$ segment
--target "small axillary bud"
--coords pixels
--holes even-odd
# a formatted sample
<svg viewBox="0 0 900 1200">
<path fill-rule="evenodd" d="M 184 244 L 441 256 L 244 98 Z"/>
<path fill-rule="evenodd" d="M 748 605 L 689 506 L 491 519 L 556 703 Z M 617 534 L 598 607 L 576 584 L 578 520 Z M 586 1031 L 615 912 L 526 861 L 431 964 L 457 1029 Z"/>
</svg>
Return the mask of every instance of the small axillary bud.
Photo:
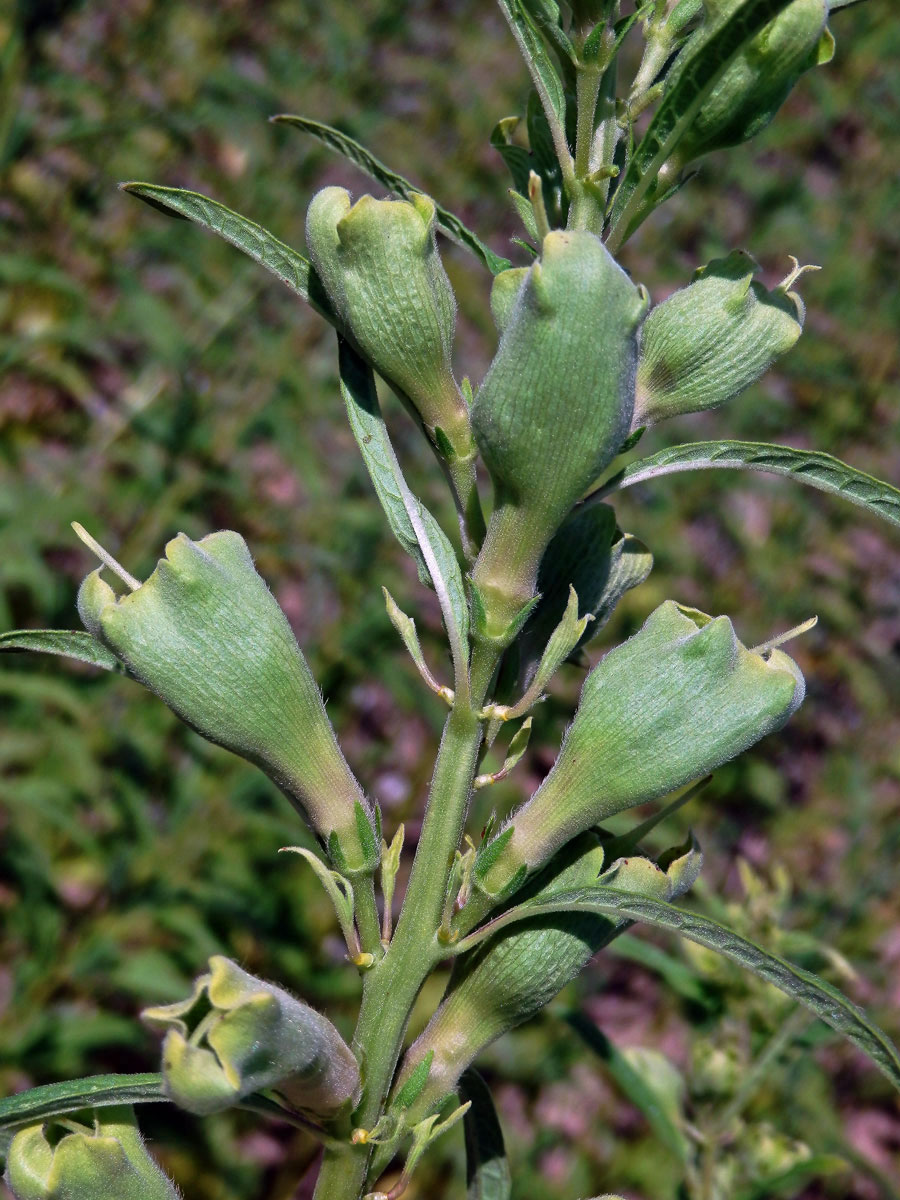
<svg viewBox="0 0 900 1200">
<path fill-rule="evenodd" d="M 485 893 L 501 896 L 513 880 L 542 866 L 572 837 L 622 811 L 659 798 L 703 776 L 782 726 L 804 700 L 805 684 L 798 665 L 778 648 L 750 651 L 739 642 L 728 617 L 714 618 L 668 600 L 651 615 L 638 633 L 608 653 L 586 678 L 576 716 L 568 729 L 556 763 L 533 797 L 514 813 L 485 852 L 488 869 L 482 873 Z"/>
<path fill-rule="evenodd" d="M 141 1138 L 131 1107 L 123 1106 L 96 1110 L 93 1129 L 74 1130 L 71 1122 L 66 1122 L 67 1132 L 59 1139 L 48 1140 L 47 1131 L 51 1121 L 26 1127 L 15 1134 L 8 1150 L 4 1179 L 15 1200 L 179 1200 L 179 1192 L 150 1156 Z"/>
<path fill-rule="evenodd" d="M 183 1002 L 144 1010 L 141 1017 L 155 1027 L 165 1030 L 162 1069 L 167 1095 L 180 1107 L 203 1116 L 237 1104 L 246 1096 L 262 1089 L 275 1089 L 293 1106 L 320 1118 L 331 1118 L 349 1102 L 356 1103 L 361 1081 L 357 1061 L 331 1021 L 279 987 L 256 978 L 222 955 L 209 959 L 209 972 L 196 979 L 192 996 Z"/>
<path fill-rule="evenodd" d="M 437 249 L 435 205 L 429 197 L 417 193 L 410 200 L 378 200 L 366 194 L 354 203 L 344 188 L 328 187 L 315 194 L 308 209 L 306 231 L 309 253 L 331 303 L 349 334 L 378 372 L 410 402 L 433 438 L 440 428 L 456 454 L 463 458 L 472 452 L 467 406 L 453 375 L 452 358 L 456 313 L 455 298 Z"/>
<path fill-rule="evenodd" d="M 544 237 L 540 259 L 524 274 L 512 270 L 498 275 L 491 302 L 503 337 L 472 407 L 473 434 L 495 485 L 495 509 L 472 579 L 486 613 L 486 636 L 510 640 L 519 613 L 533 598 L 540 556 L 570 510 L 616 455 L 630 429 L 633 407 L 639 329 L 647 308 L 646 292 L 633 284 L 596 235 L 589 232 L 557 230 Z"/>
<path fill-rule="evenodd" d="M 795 0 L 768 24 L 738 53 L 704 102 L 665 170 L 667 175 L 675 172 L 688 162 L 712 151 L 735 146 L 755 136 L 769 124 L 803 73 L 814 66 L 827 64 L 834 55 L 834 40 L 826 25 L 829 8 L 828 0 Z M 736 6 L 737 0 L 705 0 L 710 19 L 714 20 Z"/>
<path fill-rule="evenodd" d="M 804 273 L 817 267 L 801 267 L 793 257 L 794 270 L 772 291 L 754 279 L 759 267 L 748 253 L 736 250 L 725 258 L 714 260 L 696 272 L 693 282 L 650 311 L 643 327 L 637 377 L 637 390 L 632 429 L 650 425 L 670 417 L 716 408 L 749 387 L 799 339 L 805 318 L 805 306 L 793 286 Z"/>
<path fill-rule="evenodd" d="M 79 534 L 132 591 L 120 597 L 96 570 L 82 582 L 77 605 L 85 627 L 114 653 L 131 674 L 166 702 L 186 723 L 210 740 L 257 764 L 304 811 L 315 830 L 331 849 L 337 842 L 347 870 L 374 870 L 378 863 L 372 811 L 340 750 L 317 686 L 283 612 L 257 571 L 243 537 L 232 531 L 218 531 L 195 542 L 181 533 L 167 544 L 164 557 L 144 584 L 135 580 L 82 530 Z"/>
</svg>

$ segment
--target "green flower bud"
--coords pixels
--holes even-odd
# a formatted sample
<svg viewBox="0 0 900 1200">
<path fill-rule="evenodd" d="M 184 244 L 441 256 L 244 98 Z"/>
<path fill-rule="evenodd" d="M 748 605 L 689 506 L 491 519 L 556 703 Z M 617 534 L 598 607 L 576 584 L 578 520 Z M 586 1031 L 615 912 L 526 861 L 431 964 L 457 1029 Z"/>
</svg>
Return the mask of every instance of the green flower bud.
<svg viewBox="0 0 900 1200">
<path fill-rule="evenodd" d="M 737 145 L 755 136 L 769 124 L 803 73 L 810 68 L 829 62 L 834 53 L 834 41 L 826 26 L 829 0 L 795 0 L 748 43 L 726 70 L 702 106 L 676 151 L 678 166 L 712 151 Z M 736 0 L 705 0 L 712 19 L 734 6 Z"/>
<path fill-rule="evenodd" d="M 308 208 L 306 234 L 310 255 L 330 301 L 347 330 L 378 372 L 410 401 L 431 434 L 440 427 L 458 455 L 469 454 L 472 445 L 467 406 L 454 379 L 451 362 L 456 310 L 452 288 L 440 260 L 435 237 L 435 204 L 425 195 L 415 194 L 411 200 L 377 200 L 365 194 L 353 205 L 346 189 L 331 186 L 316 193 Z"/>
<path fill-rule="evenodd" d="M 633 426 L 639 428 L 673 416 L 715 408 L 750 386 L 769 368 L 773 361 L 792 347 L 802 332 L 805 310 L 799 296 L 789 289 L 801 272 L 799 265 L 778 287 L 770 291 L 753 278 L 759 267 L 744 251 L 736 251 L 725 258 L 714 260 L 696 272 L 693 282 L 652 310 L 643 326 Z"/>
<path fill-rule="evenodd" d="M 331 1021 L 280 988 L 253 977 L 222 955 L 209 959 L 209 972 L 197 978 L 191 997 L 183 1002 L 144 1010 L 142 1018 L 165 1031 L 162 1068 L 167 1094 L 179 1107 L 201 1115 L 219 1111 L 239 1102 L 243 1097 L 262 1089 L 277 1089 L 292 1105 L 321 1117 L 332 1117 L 346 1102 L 358 1098 L 359 1074 L 357 1061 Z"/>
<path fill-rule="evenodd" d="M 432 1054 L 428 1077 L 409 1119 L 420 1119 L 455 1088 L 460 1075 L 493 1040 L 532 1017 L 581 971 L 591 957 L 614 937 L 622 923 L 590 913 L 575 912 L 543 915 L 514 924 L 463 956 L 456 965 L 444 1001 L 406 1056 L 397 1087 L 401 1087 L 421 1061 Z M 703 857 L 695 847 L 678 852 L 666 871 L 642 856 L 620 859 L 603 872 L 604 850 L 595 834 L 584 834 L 565 847 L 548 869 L 516 896 L 516 901 L 537 900 L 563 891 L 600 884 L 667 901 L 687 890 L 697 878 Z"/>
<path fill-rule="evenodd" d="M 494 303 L 504 332 L 492 364 L 475 399 L 471 413 L 475 438 L 495 485 L 496 503 L 486 540 L 472 576 L 488 614 L 489 635 L 502 634 L 518 609 L 532 598 L 539 561 L 548 542 L 574 504 L 614 457 L 630 428 L 634 399 L 638 330 L 646 308 L 645 292 L 634 285 L 595 235 L 586 231 L 553 231 L 544 239 L 541 259 L 530 268 L 509 309 L 509 292 L 498 293 Z"/>
<path fill-rule="evenodd" d="M 178 1200 L 179 1193 L 150 1156 L 139 1134 L 132 1110 L 127 1107 L 111 1107 L 97 1111 L 93 1130 L 87 1128 L 82 1132 L 67 1132 L 59 1139 L 48 1140 L 46 1123 L 25 1127 L 14 1136 L 7 1157 L 5 1180 L 15 1200 Z"/>
<path fill-rule="evenodd" d="M 532 798 L 512 816 L 498 836 L 508 838 L 482 878 L 485 889 L 496 896 L 525 868 L 530 871 L 542 866 L 570 838 L 619 812 L 660 797 L 710 772 L 782 726 L 803 700 L 805 684 L 797 664 L 779 649 L 754 652 L 740 644 L 728 617 L 712 618 L 668 600 L 652 613 L 638 633 L 606 655 L 586 678 L 577 712 L 553 768 Z"/>
<path fill-rule="evenodd" d="M 374 867 L 377 857 L 370 809 L 340 750 L 317 687 L 285 617 L 254 565 L 245 541 L 234 531 L 219 531 L 195 542 L 181 534 L 166 545 L 166 554 L 147 581 L 130 593 L 119 597 L 95 570 L 82 584 L 77 602 L 84 626 L 116 655 L 133 676 L 163 699 L 185 721 L 205 737 L 260 766 L 305 813 L 322 839 L 336 838 L 349 868 Z"/>
<path fill-rule="evenodd" d="M 490 300 L 491 311 L 498 331 L 501 335 L 505 332 L 514 308 L 520 290 L 529 273 L 528 267 L 506 269 L 493 278 Z"/>
</svg>

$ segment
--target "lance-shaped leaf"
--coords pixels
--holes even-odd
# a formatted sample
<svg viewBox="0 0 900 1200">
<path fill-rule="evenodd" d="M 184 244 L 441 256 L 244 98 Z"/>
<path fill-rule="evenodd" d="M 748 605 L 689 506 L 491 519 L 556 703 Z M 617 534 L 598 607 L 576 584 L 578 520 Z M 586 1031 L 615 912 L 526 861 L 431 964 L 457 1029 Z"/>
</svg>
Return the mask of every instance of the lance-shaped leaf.
<svg viewBox="0 0 900 1200">
<path fill-rule="evenodd" d="M 530 871 L 542 865 L 571 837 L 630 807 L 656 799 L 704 775 L 782 726 L 802 701 L 805 688 L 798 666 L 778 649 L 755 654 L 739 642 L 728 617 L 712 618 L 668 600 L 651 615 L 637 634 L 607 654 L 586 678 L 576 716 L 567 732 L 557 762 L 533 797 L 510 817 L 499 837 L 508 838 L 482 881 L 487 892 L 501 893 L 524 867 Z"/>
<path fill-rule="evenodd" d="M 495 484 L 496 502 L 486 539 L 472 576 L 488 612 L 488 635 L 504 636 L 523 605 L 533 599 L 539 563 L 551 538 L 573 506 L 618 451 L 629 429 L 633 410 L 638 331 L 646 308 L 646 295 L 634 285 L 593 234 L 583 231 L 554 231 L 544 238 L 541 261 L 533 265 L 519 290 L 497 352 L 472 407 L 474 436 Z"/>
<path fill-rule="evenodd" d="M 620 489 L 670 474 L 694 470 L 717 469 L 748 470 L 781 475 L 848 501 L 896 525 L 900 525 L 900 490 L 825 453 L 761 442 L 722 440 L 689 443 L 667 448 L 650 457 L 631 464 L 592 497 L 597 499 Z"/>
<path fill-rule="evenodd" d="M 137 679 L 163 699 L 186 722 L 207 738 L 260 766 L 303 811 L 323 841 L 336 836 L 349 868 L 374 870 L 378 859 L 360 837 L 357 815 L 358 805 L 373 826 L 371 809 L 340 750 L 319 691 L 285 617 L 254 565 L 244 538 L 232 531 L 219 531 L 195 542 L 181 534 L 167 544 L 165 555 L 147 581 L 120 597 L 101 576 L 102 567 L 87 577 L 79 593 L 79 611 L 86 628 L 111 651 Z"/>
<path fill-rule="evenodd" d="M 723 259 L 714 260 L 697 272 L 693 282 L 650 311 L 642 332 L 633 428 L 640 428 L 677 415 L 716 408 L 749 387 L 782 355 L 794 345 L 803 330 L 804 308 L 799 296 L 790 289 L 800 272 L 799 265 L 777 288 L 770 291 L 753 279 L 759 267 L 747 253 L 738 250 Z"/>
<path fill-rule="evenodd" d="M 480 789 L 506 778 L 515 767 L 526 752 L 530 739 L 532 723 L 532 717 L 528 716 L 516 731 L 511 740 L 501 769 L 497 772 L 481 774 L 476 776 L 473 783 L 474 789 Z"/>
<path fill-rule="evenodd" d="M 552 133 L 557 157 L 571 159 L 571 154 L 566 143 L 566 101 L 564 84 L 536 24 L 522 0 L 500 0 L 501 9 L 526 63 Z"/>
<path fill-rule="evenodd" d="M 387 614 L 393 626 L 398 633 L 424 681 L 430 689 L 452 704 L 453 696 L 452 690 L 438 683 L 427 664 L 420 643 L 414 620 L 401 610 L 388 590 L 383 587 Z"/>
<path fill-rule="evenodd" d="M 96 1109 L 117 1105 L 131 1105 L 142 1102 L 160 1102 L 167 1099 L 163 1087 L 162 1076 L 158 1073 L 112 1074 L 94 1076 L 41 1086 L 0 1099 L 0 1130 L 28 1124 L 35 1124 L 51 1118 L 92 1108 Z"/>
<path fill-rule="evenodd" d="M 654 189 L 660 170 L 687 134 L 701 107 L 738 54 L 772 20 L 788 7 L 792 0 L 744 0 L 717 20 L 708 21 L 687 44 L 667 77 L 665 94 L 646 132 L 631 156 L 614 196 L 608 245 L 614 253 L 654 207 Z"/>
<path fill-rule="evenodd" d="M 139 1133 L 131 1107 L 104 1109 L 95 1116 L 93 1127 L 74 1129 L 67 1122 L 62 1136 L 49 1138 L 43 1123 L 27 1126 L 15 1135 L 8 1151 L 5 1178 L 15 1200 L 179 1200 L 176 1189 L 150 1156 Z"/>
<path fill-rule="evenodd" d="M 637 1068 L 629 1059 L 594 1023 L 581 1013 L 571 1013 L 567 1018 L 568 1023 L 604 1064 L 611 1077 L 623 1094 L 644 1116 L 659 1141 L 682 1163 L 687 1162 L 690 1149 L 688 1141 L 678 1121 L 674 1119 L 670 1108 L 654 1087 L 652 1078 Z"/>
<path fill-rule="evenodd" d="M 549 638 L 531 681 L 522 697 L 511 707 L 498 710 L 495 715 L 507 720 L 523 716 L 539 700 L 545 688 L 561 665 L 567 660 L 581 641 L 589 623 L 593 618 L 589 612 L 579 618 L 579 599 L 574 587 L 570 583 L 568 600 L 560 622 Z"/>
<path fill-rule="evenodd" d="M 529 174 L 532 168 L 531 156 L 528 149 L 514 141 L 514 134 L 521 121 L 520 116 L 511 116 L 502 119 L 495 125 L 490 136 L 490 144 L 500 155 L 510 172 L 515 191 L 522 196 L 527 195 Z"/>
<path fill-rule="evenodd" d="M 537 586 L 541 598 L 514 646 L 519 655 L 518 674 L 520 686 L 527 686 L 553 629 L 559 624 L 567 603 L 569 586 L 575 588 L 582 612 L 593 617 L 576 646 L 590 642 L 606 624 L 624 594 L 644 581 L 652 570 L 653 556 L 639 539 L 618 529 L 614 511 L 608 506 L 591 504 L 577 508 L 550 542 L 539 569 Z"/>
<path fill-rule="evenodd" d="M 512 1184 L 502 1131 L 489 1089 L 479 1074 L 470 1069 L 461 1076 L 459 1090 L 460 1100 L 471 1105 L 464 1118 L 464 1129 L 466 1157 L 467 1200 L 509 1200 Z"/>
<path fill-rule="evenodd" d="M 26 629 L 0 634 L 0 652 L 26 651 L 43 653 L 72 658 L 87 664 L 109 670 L 116 670 L 119 666 L 118 660 L 107 648 L 89 633 L 80 631 L 38 630 Z"/>
<path fill-rule="evenodd" d="M 290 125 L 307 133 L 350 161 L 371 178 L 380 183 L 389 191 L 410 201 L 422 191 L 406 179 L 390 169 L 353 138 L 333 127 L 303 116 L 280 114 L 270 118 L 274 123 Z M 452 213 L 435 202 L 436 224 L 443 234 L 475 255 L 495 275 L 510 265 L 508 260 L 496 254 L 487 246 Z"/>
<path fill-rule="evenodd" d="M 359 1070 L 354 1056 L 332 1023 L 324 1016 L 276 986 L 257 979 L 223 956 L 211 957 L 208 972 L 197 979 L 191 997 L 182 1002 L 144 1010 L 142 1019 L 166 1032 L 163 1050 L 163 1074 L 168 1098 L 186 1110 L 200 1114 L 216 1112 L 233 1105 L 257 1090 L 275 1089 L 297 1108 L 322 1116 L 331 1116 L 359 1094 Z"/>
<path fill-rule="evenodd" d="M 266 229 L 209 197 L 192 191 L 140 182 L 128 182 L 119 185 L 121 190 L 133 195 L 170 216 L 190 221 L 217 234 L 268 270 L 334 325 L 338 320 L 321 288 L 317 288 L 310 262 L 301 254 L 278 239 Z"/>
<path fill-rule="evenodd" d="M 449 1092 L 453 1091 L 461 1074 L 491 1042 L 537 1013 L 580 971 L 595 952 L 615 937 L 622 923 L 575 916 L 531 922 L 497 939 L 488 938 L 456 963 L 444 1001 L 406 1056 L 400 1076 L 400 1085 L 426 1056 L 434 1052 L 427 1081 L 414 1107 L 414 1115 L 428 1113 Z M 680 895 L 693 884 L 703 859 L 695 845 L 674 851 L 665 869 L 645 858 L 634 856 L 614 862 L 603 874 L 604 850 L 595 834 L 585 834 L 569 843 L 543 874 L 530 883 L 523 894 L 537 905 L 543 896 L 572 888 L 577 879 L 588 885 L 599 880 L 665 899 Z"/>
<path fill-rule="evenodd" d="M 676 933 L 720 954 L 741 966 L 803 1005 L 861 1050 L 900 1091 L 900 1052 L 884 1032 L 857 1006 L 827 981 L 767 951 L 720 923 L 666 902 L 617 887 L 595 886 L 564 892 L 512 909 L 458 944 L 456 952 L 463 953 L 472 946 L 521 920 L 531 920 L 539 915 L 566 912 L 601 913 L 613 918 L 642 922 Z"/>
<path fill-rule="evenodd" d="M 453 656 L 457 691 L 465 685 L 468 661 L 468 605 L 461 571 L 451 543 L 433 517 L 410 491 L 395 455 L 379 407 L 372 368 L 342 339 L 339 345 L 341 387 L 351 426 L 377 494 L 392 530 L 402 546 L 416 561 L 420 579 L 434 588 L 439 601 Z"/>
</svg>

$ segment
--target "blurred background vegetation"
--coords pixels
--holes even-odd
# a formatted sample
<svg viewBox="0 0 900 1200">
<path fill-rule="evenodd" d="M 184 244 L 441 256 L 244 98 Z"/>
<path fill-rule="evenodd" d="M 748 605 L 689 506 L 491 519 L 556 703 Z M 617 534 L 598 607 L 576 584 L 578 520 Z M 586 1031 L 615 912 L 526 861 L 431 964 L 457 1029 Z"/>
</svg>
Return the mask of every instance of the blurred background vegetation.
<svg viewBox="0 0 900 1200">
<path fill-rule="evenodd" d="M 338 181 L 358 192 L 370 185 L 295 131 L 266 124 L 270 113 L 293 110 L 341 125 L 508 253 L 515 229 L 503 166 L 486 142 L 495 119 L 524 109 L 527 79 L 498 10 L 480 0 L 115 0 L 23 0 L 0 16 L 0 627 L 74 627 L 76 586 L 92 564 L 68 526 L 79 519 L 138 576 L 148 574 L 168 537 L 231 526 L 245 535 L 310 659 L 351 762 L 385 809 L 388 837 L 404 819 L 411 848 L 443 713 L 414 677 L 384 613 L 381 584 L 419 615 L 433 663 L 440 664 L 438 612 L 386 530 L 341 414 L 332 331 L 238 252 L 115 191 L 118 180 L 143 179 L 205 191 L 302 247 L 304 210 L 315 188 Z M 258 773 L 196 737 L 135 684 L 63 663 L 14 655 L 0 668 L 0 1094 L 78 1074 L 157 1069 L 157 1042 L 134 1018 L 143 1005 L 180 998 L 210 953 L 225 953 L 328 1010 L 349 1036 L 358 993 L 325 898 L 300 862 L 275 850 L 304 836 L 286 801 Z M 896 531 L 833 499 L 778 481 L 713 472 L 672 478 L 623 494 L 619 519 L 657 554 L 654 574 L 623 603 L 597 649 L 626 636 L 666 596 L 732 616 L 748 645 L 818 613 L 819 627 L 792 648 L 809 678 L 809 700 L 787 730 L 719 774 L 701 798 L 672 822 L 676 835 L 693 825 L 708 855 L 700 904 L 835 980 L 899 1036 L 900 940 L 897 861 L 900 850 L 900 551 Z M 496 1092 L 514 1168 L 515 1196 L 535 1200 L 617 1191 L 633 1200 L 677 1200 L 685 1136 L 708 1137 L 698 1162 L 730 1197 L 874 1200 L 900 1197 L 900 1108 L 886 1083 L 820 1026 L 802 1023 L 776 994 L 673 942 L 634 933 L 593 964 L 539 1020 L 495 1046 L 482 1065 Z M 709 258 L 743 246 L 760 259 L 769 285 L 787 273 L 789 252 L 824 269 L 802 281 L 810 315 L 799 347 L 729 409 L 654 430 L 641 452 L 695 437 L 736 436 L 824 448 L 883 478 L 899 480 L 900 28 L 888 4 L 873 1 L 835 16 L 836 61 L 803 81 L 776 123 L 750 146 L 718 157 L 625 248 L 624 263 L 660 300 Z M 232 1112 L 204 1122 L 148 1105 L 141 1123 L 190 1200 L 284 1200 L 311 1196 L 316 1148 L 303 1134 Z M 443 247 L 459 301 L 458 370 L 480 381 L 494 348 L 486 273 L 454 247 Z M 581 677 L 571 668 L 540 711 L 533 751 L 511 781 L 478 802 L 473 832 L 494 804 L 503 811 L 548 769 Z M 416 488 L 452 524 L 429 454 L 396 406 L 388 405 L 397 443 Z M 421 1168 L 409 1197 L 457 1197 L 462 1187 L 461 1138 Z M 634 1085 L 635 1068 L 658 1090 L 654 1122 Z M 773 1067 L 755 1087 L 749 1065 L 767 1051 Z"/>
</svg>

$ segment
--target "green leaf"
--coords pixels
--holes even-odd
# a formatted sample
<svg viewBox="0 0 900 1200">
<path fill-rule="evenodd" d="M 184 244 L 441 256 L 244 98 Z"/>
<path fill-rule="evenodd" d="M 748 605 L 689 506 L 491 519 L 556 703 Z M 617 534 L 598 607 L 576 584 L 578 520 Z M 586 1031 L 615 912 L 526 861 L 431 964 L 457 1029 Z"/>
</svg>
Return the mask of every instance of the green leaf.
<svg viewBox="0 0 900 1200">
<path fill-rule="evenodd" d="M 590 498 L 592 502 L 613 491 L 662 476 L 683 471 L 710 469 L 741 469 L 783 475 L 827 493 L 834 494 L 894 524 L 900 525 L 900 491 L 892 485 L 866 474 L 823 452 L 802 450 L 768 443 L 723 440 L 682 444 L 668 448 L 650 457 L 633 463 Z"/>
<path fill-rule="evenodd" d="M 441 608 L 454 662 L 457 690 L 464 689 L 468 663 L 469 615 L 464 583 L 457 558 L 449 540 L 434 518 L 410 491 L 395 455 L 379 407 L 372 370 L 343 338 L 339 338 L 339 360 L 341 387 L 351 426 L 377 494 L 393 532 L 402 546 L 416 561 L 420 579 L 434 587 Z"/>
<path fill-rule="evenodd" d="M 513 135 L 521 119 L 516 115 L 499 120 L 490 134 L 490 146 L 499 153 L 510 173 L 515 191 L 523 198 L 527 193 L 529 175 L 532 168 L 531 157 L 529 150 L 513 141 Z"/>
<path fill-rule="evenodd" d="M 776 1175 L 766 1177 L 741 1190 L 735 1195 L 734 1200 L 774 1200 L 778 1197 L 792 1198 L 809 1183 L 817 1179 L 830 1180 L 849 1169 L 849 1163 L 838 1155 L 822 1154 L 813 1156 Z"/>
<path fill-rule="evenodd" d="M 866 1 L 864 0 L 829 0 L 829 12 L 832 13 L 841 9 L 857 5 Z"/>
<path fill-rule="evenodd" d="M 805 1006 L 864 1053 L 900 1091 L 900 1052 L 884 1032 L 859 1008 L 830 983 L 763 949 L 728 927 L 708 918 L 661 901 L 611 887 L 598 886 L 561 892 L 542 898 L 540 902 L 524 904 L 504 914 L 456 944 L 454 954 L 463 953 L 482 940 L 516 921 L 556 912 L 586 912 L 646 923 L 679 934 L 728 958 Z"/>
<path fill-rule="evenodd" d="M 655 1135 L 682 1164 L 688 1161 L 689 1149 L 686 1137 L 673 1121 L 657 1093 L 644 1077 L 593 1022 L 580 1013 L 571 1013 L 565 1018 L 571 1027 L 603 1062 L 612 1078 L 627 1099 L 644 1115 Z"/>
<path fill-rule="evenodd" d="M 656 973 L 679 995 L 689 1002 L 709 1010 L 715 1006 L 710 992 L 685 961 L 666 952 L 652 943 L 623 932 L 610 944 L 609 952 L 617 956 L 639 964 L 647 970 Z"/>
<path fill-rule="evenodd" d="M 137 197 L 170 216 L 189 220 L 217 234 L 268 270 L 335 326 L 338 321 L 326 298 L 316 286 L 315 274 L 308 259 L 278 239 L 266 229 L 214 200 L 197 192 L 139 182 L 127 182 L 119 185 L 121 190 Z"/>
<path fill-rule="evenodd" d="M 387 613 L 392 624 L 400 636 L 420 674 L 430 689 L 448 699 L 452 699 L 452 694 L 447 696 L 447 689 L 442 687 L 434 677 L 424 658 L 414 620 L 401 610 L 388 590 L 383 587 Z"/>
<path fill-rule="evenodd" d="M 87 1108 L 97 1108 L 115 1105 L 130 1105 L 143 1102 L 166 1102 L 161 1073 L 140 1074 L 113 1074 L 93 1076 L 34 1088 L 0 1100 L 0 1128 L 7 1128 L 34 1123 Z"/>
<path fill-rule="evenodd" d="M 420 1095 L 428 1078 L 435 1052 L 431 1049 L 417 1065 L 397 1094 L 392 1106 L 398 1108 L 409 1108 Z"/>
<path fill-rule="evenodd" d="M 464 1118 L 464 1131 L 466 1154 L 467 1200 L 509 1200 L 511 1193 L 511 1175 L 506 1155 L 502 1131 L 490 1091 L 482 1078 L 472 1068 L 462 1075 L 459 1085 L 460 1101 L 472 1104 Z"/>
<path fill-rule="evenodd" d="M 300 115 L 280 114 L 270 118 L 274 123 L 292 125 L 311 135 L 334 151 L 352 162 L 367 175 L 391 191 L 408 200 L 415 194 L 423 192 L 404 177 L 392 171 L 354 139 L 333 127 Z M 487 246 L 452 213 L 435 203 L 437 226 L 446 236 L 474 254 L 493 275 L 510 266 L 510 262 L 495 253 Z"/>
<path fill-rule="evenodd" d="M 554 133 L 565 142 L 566 102 L 564 86 L 540 33 L 521 0 L 499 0 L 500 7 L 525 60 L 548 120 L 555 128 Z"/>
<path fill-rule="evenodd" d="M 108 670 L 119 670 L 119 663 L 115 656 L 89 633 L 80 631 L 46 630 L 28 630 L 11 631 L 0 635 L 0 652 L 26 651 L 40 652 L 69 657 Z"/>
<path fill-rule="evenodd" d="M 568 591 L 568 601 L 559 624 L 549 637 L 533 677 L 525 693 L 503 716 L 506 720 L 523 716 L 539 699 L 548 683 L 580 642 L 593 616 L 588 612 L 579 618 L 579 598 L 571 582 Z"/>
<path fill-rule="evenodd" d="M 665 94 L 644 136 L 632 155 L 614 197 L 608 242 L 614 253 L 653 209 L 652 188 L 661 167 L 672 154 L 702 105 L 731 62 L 747 43 L 790 4 L 793 0 L 745 0 L 718 21 L 702 27 L 686 46 L 667 78 Z"/>
</svg>

